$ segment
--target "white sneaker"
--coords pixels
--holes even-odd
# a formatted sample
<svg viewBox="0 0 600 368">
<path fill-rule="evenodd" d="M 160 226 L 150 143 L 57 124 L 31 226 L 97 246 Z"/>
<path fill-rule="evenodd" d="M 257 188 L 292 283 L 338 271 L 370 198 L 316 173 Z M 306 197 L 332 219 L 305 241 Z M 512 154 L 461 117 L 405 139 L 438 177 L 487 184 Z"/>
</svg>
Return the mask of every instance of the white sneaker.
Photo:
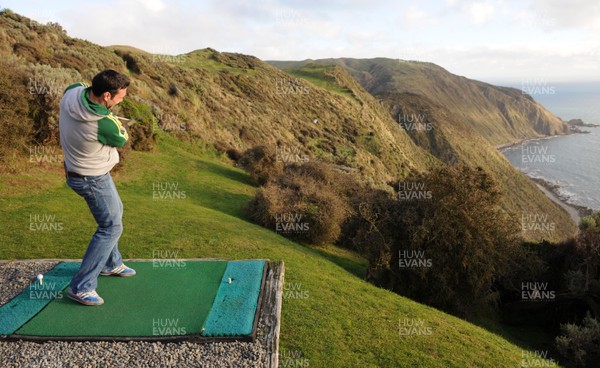
<svg viewBox="0 0 600 368">
<path fill-rule="evenodd" d="M 91 306 L 95 306 L 104 304 L 104 300 L 99 296 L 95 290 L 86 292 L 82 292 L 74 293 L 69 286 L 67 294 L 67 297 L 84 305 Z"/>
<path fill-rule="evenodd" d="M 107 271 L 109 270 L 102 270 L 100 274 L 104 276 L 109 276 L 113 275 L 125 277 L 128 277 L 136 275 L 136 271 L 130 268 L 123 264 L 122 264 L 112 269 L 114 270 Z"/>
</svg>

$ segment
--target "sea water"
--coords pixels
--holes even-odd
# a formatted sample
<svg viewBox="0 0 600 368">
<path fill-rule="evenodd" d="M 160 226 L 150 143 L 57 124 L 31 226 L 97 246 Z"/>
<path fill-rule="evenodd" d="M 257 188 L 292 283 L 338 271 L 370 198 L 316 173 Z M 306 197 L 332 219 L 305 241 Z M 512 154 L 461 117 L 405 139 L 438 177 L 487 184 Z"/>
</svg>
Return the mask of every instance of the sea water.
<svg viewBox="0 0 600 368">
<path fill-rule="evenodd" d="M 569 203 L 587 207 L 596 210 L 600 210 L 600 128 L 581 127 L 590 134 L 574 134 L 529 141 L 521 145 L 517 145 L 503 150 L 504 155 L 517 168 L 529 176 L 543 179 L 559 187 L 558 192 L 561 197 Z M 586 123 L 600 124 L 600 84 L 556 84 L 552 93 L 531 96 L 553 113 L 564 120 L 580 118 Z"/>
</svg>

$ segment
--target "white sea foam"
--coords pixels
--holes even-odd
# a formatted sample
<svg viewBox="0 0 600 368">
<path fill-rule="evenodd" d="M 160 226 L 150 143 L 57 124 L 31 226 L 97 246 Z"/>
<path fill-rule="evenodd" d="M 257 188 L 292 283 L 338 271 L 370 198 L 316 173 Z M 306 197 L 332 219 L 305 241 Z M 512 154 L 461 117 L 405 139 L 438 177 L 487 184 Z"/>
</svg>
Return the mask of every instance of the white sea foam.
<svg viewBox="0 0 600 368">
<path fill-rule="evenodd" d="M 530 160 L 524 163 L 522 156 L 522 145 L 517 145 L 501 151 L 513 165 L 531 178 L 541 179 L 557 187 L 554 191 L 560 198 L 569 203 L 594 209 L 600 211 L 600 128 L 584 127 L 583 130 L 590 131 L 592 134 L 577 134 L 553 137 L 549 139 L 541 139 L 525 142 L 524 145 L 532 147 L 541 146 L 545 147 L 544 152 L 553 157 L 553 162 L 537 162 Z M 600 87 L 593 89 L 591 87 L 570 85 L 571 86 L 557 86 L 557 95 L 535 97 L 538 101 L 551 111 L 565 120 L 580 118 L 587 123 L 600 123 L 600 94 Z"/>
</svg>

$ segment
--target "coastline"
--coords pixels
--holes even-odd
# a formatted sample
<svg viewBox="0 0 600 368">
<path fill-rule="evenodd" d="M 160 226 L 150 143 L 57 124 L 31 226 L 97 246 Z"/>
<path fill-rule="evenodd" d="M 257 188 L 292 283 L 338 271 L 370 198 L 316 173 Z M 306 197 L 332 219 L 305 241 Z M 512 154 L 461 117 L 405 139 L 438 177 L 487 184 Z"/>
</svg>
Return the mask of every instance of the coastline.
<svg viewBox="0 0 600 368">
<path fill-rule="evenodd" d="M 578 226 L 581 218 L 592 214 L 593 210 L 587 207 L 573 204 L 568 202 L 567 198 L 566 198 L 560 194 L 560 186 L 541 178 L 532 177 L 524 173 L 550 200 L 551 200 L 563 208 Z M 501 153 L 505 150 L 530 142 L 535 141 L 549 139 L 574 134 L 584 134 L 589 132 L 571 132 L 567 134 L 554 135 L 530 138 L 523 139 L 505 144 L 494 147 Z"/>
<path fill-rule="evenodd" d="M 542 188 L 545 193 L 554 201 L 566 210 L 571 216 L 575 221 L 575 217 L 573 211 L 577 214 L 577 219 L 576 224 L 579 224 L 579 221 L 581 218 L 592 214 L 593 210 L 587 207 L 573 204 L 568 202 L 566 198 L 562 197 L 559 192 L 560 186 L 557 185 L 540 178 L 533 178 L 528 176 L 532 181 Z"/>
<path fill-rule="evenodd" d="M 567 134 L 563 134 L 551 135 L 529 138 L 526 138 L 519 140 L 500 145 L 494 147 L 501 152 L 506 149 L 521 145 L 525 143 L 541 140 L 551 139 L 552 138 L 565 136 L 573 134 L 579 134 L 577 133 L 571 133 Z"/>
<path fill-rule="evenodd" d="M 572 130 L 565 134 L 559 134 L 540 136 L 539 137 L 525 138 L 511 142 L 495 146 L 496 149 L 500 151 L 517 146 L 533 141 L 551 139 L 557 137 L 561 137 L 576 134 L 587 134 L 591 133 L 590 131 L 578 130 Z M 600 127 L 600 125 L 587 124 L 583 127 Z"/>
</svg>

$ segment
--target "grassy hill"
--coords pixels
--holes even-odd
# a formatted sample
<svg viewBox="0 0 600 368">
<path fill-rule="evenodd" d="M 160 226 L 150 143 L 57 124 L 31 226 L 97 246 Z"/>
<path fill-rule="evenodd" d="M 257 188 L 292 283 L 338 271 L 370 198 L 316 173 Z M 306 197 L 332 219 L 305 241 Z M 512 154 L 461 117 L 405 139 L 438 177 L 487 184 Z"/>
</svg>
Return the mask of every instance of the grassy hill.
<svg viewBox="0 0 600 368">
<path fill-rule="evenodd" d="M 568 215 L 549 200 L 532 184 L 491 148 L 490 138 L 457 116 L 442 100 L 419 105 L 416 115 L 431 111 L 432 123 L 440 126 L 433 133 L 441 151 L 437 152 L 400 126 L 395 116 L 379 100 L 383 95 L 372 95 L 350 75 L 358 69 L 321 65 L 284 72 L 254 57 L 206 49 L 180 55 L 155 55 L 127 46 L 102 47 L 83 40 L 70 38 L 58 25 L 44 26 L 13 13 L 5 12 L 0 16 L 0 92 L 8 96 L 0 117 L 1 141 L 0 172 L 20 172 L 19 163 L 27 159 L 32 147 L 58 147 L 57 121 L 58 105 L 64 86 L 78 80 L 88 80 L 100 70 L 109 67 L 127 73 L 132 79 L 127 108 L 116 108 L 118 114 L 142 119 L 131 127 L 134 149 L 148 149 L 140 135 L 150 135 L 150 131 L 166 131 L 180 139 L 217 147 L 221 151 L 242 150 L 258 145 L 294 150 L 313 159 L 351 168 L 364 181 L 383 188 L 388 182 L 401 180 L 412 172 L 423 172 L 442 163 L 459 159 L 473 166 L 479 165 L 493 172 L 493 178 L 502 183 L 506 195 L 505 208 L 518 220 L 525 213 L 545 214 L 557 227 L 552 233 L 535 230 L 523 234 L 530 240 L 546 239 L 557 240 L 573 234 L 575 227 Z M 366 61 L 373 64 L 373 76 L 387 75 L 388 68 Z M 400 75 L 422 77 L 423 71 L 407 69 Z M 446 72 L 437 72 L 447 80 L 461 79 Z M 469 91 L 475 82 L 467 82 Z M 506 105 L 519 112 L 518 106 Z M 444 70 L 430 65 L 431 70 Z"/>
<path fill-rule="evenodd" d="M 505 196 L 502 202 L 503 207 L 518 224 L 523 216 L 534 214 L 546 217 L 555 225 L 553 231 L 524 231 L 523 236 L 530 240 L 559 240 L 575 233 L 575 226 L 566 212 L 550 200 L 523 174 L 516 170 L 493 145 L 542 135 L 563 133 L 564 124 L 541 106 L 516 90 L 493 86 L 453 75 L 438 66 L 428 63 L 409 63 L 388 59 L 379 58 L 366 60 L 348 59 L 328 59 L 300 62 L 271 62 L 293 75 L 319 85 L 333 85 L 331 70 L 345 68 L 369 90 L 406 131 L 415 144 L 445 163 L 463 163 L 484 168 L 498 183 Z M 343 81 L 336 84 L 343 85 L 349 82 Z M 413 125 L 424 129 L 412 129 Z"/>
<path fill-rule="evenodd" d="M 286 278 L 282 319 L 281 344 L 287 364 L 309 364 L 316 367 L 518 367 L 528 350 L 482 328 L 367 283 L 362 279 L 366 266 L 365 260 L 353 253 L 333 246 L 314 248 L 294 243 L 247 220 L 242 209 L 257 188 L 249 185 L 249 175 L 235 168 L 213 151 L 180 141 L 163 133 L 154 152 L 133 152 L 121 170 L 114 177 L 125 207 L 123 236 L 119 245 L 124 257 L 153 258 L 157 253 L 174 257 L 267 258 L 286 261 Z M 26 173 L 1 175 L 0 180 L 0 203 L 3 225 L 0 229 L 0 259 L 41 258 L 80 258 L 96 225 L 83 201 L 65 185 L 60 164 L 36 163 Z M 63 230 L 30 231 L 31 216 L 52 218 Z M 422 334 L 400 335 L 400 324 L 415 323 L 423 323 Z M 171 195 L 156 189 L 170 187 Z"/>
<path fill-rule="evenodd" d="M 535 102 L 530 96 L 517 89 L 497 86 L 455 75 L 432 63 L 383 58 L 363 59 L 341 58 L 337 59 L 324 59 L 295 62 L 269 61 L 274 65 L 286 70 L 297 70 L 311 64 L 324 65 L 338 65 L 347 70 L 369 92 L 377 97 L 391 93 L 412 93 L 425 96 L 448 109 L 458 120 L 463 121 L 474 129 L 494 145 L 500 145 L 523 139 L 556 134 L 565 134 L 569 132 L 567 125 L 543 107 Z"/>
<path fill-rule="evenodd" d="M 243 150 L 260 144 L 298 149 L 313 158 L 354 168 L 363 179 L 380 185 L 414 171 L 424 171 L 436 164 L 435 159 L 415 145 L 404 131 L 398 128 L 389 114 L 374 98 L 349 76 L 344 79 L 353 85 L 316 85 L 286 73 L 252 56 L 219 52 L 212 49 L 197 50 L 183 55 L 156 55 L 126 46 L 101 47 L 82 40 L 73 39 L 55 27 L 42 26 L 16 14 L 5 14 L 0 17 L 0 54 L 3 58 L 1 71 L 11 75 L 10 82 L 21 84 L 23 96 L 15 96 L 32 110 L 44 89 L 35 88 L 31 96 L 28 90 L 33 80 L 59 87 L 77 80 L 88 80 L 100 70 L 109 67 L 129 74 L 133 81 L 129 91 L 132 100 L 150 108 L 160 128 L 182 139 L 194 138 L 216 145 L 223 151 L 229 149 Z M 41 125 L 36 115 L 25 112 L 23 125 Z M 58 96 L 53 96 L 52 106 L 57 106 Z M 24 154 L 16 147 L 13 156 Z M 44 144 L 57 142 L 48 138 Z M 340 68 L 337 73 L 346 73 Z"/>
<path fill-rule="evenodd" d="M 44 26 L 8 11 L 0 13 L 0 139 L 0 212 L 4 223 L 0 231 L 0 258 L 80 258 L 95 225 L 82 200 L 64 185 L 57 134 L 57 107 L 65 85 L 90 78 L 101 69 L 112 68 L 128 74 L 132 80 L 128 98 L 116 112 L 137 120 L 129 127 L 134 151 L 125 149 L 123 165 L 114 173 L 126 209 L 121 247 L 124 257 L 151 258 L 158 252 L 175 257 L 269 258 L 286 261 L 287 296 L 284 302 L 282 340 L 284 351 L 305 356 L 315 367 L 476 366 L 514 366 L 522 363 L 523 348 L 485 330 L 362 281 L 367 261 L 351 252 L 332 246 L 313 248 L 297 244 L 249 222 L 241 209 L 256 192 L 247 175 L 232 166 L 223 152 L 239 151 L 261 144 L 273 147 L 296 148 L 316 160 L 350 167 L 364 181 L 379 186 L 457 159 L 486 167 L 505 187 L 507 209 L 517 217 L 524 212 L 546 213 L 558 226 L 553 234 L 530 232 L 529 238 L 561 238 L 575 228 L 570 219 L 495 152 L 491 141 L 438 101 L 409 92 L 391 92 L 385 100 L 368 92 L 345 67 L 321 65 L 284 72 L 254 57 L 205 49 L 181 55 L 156 55 L 126 46 L 101 47 L 83 40 L 70 38 L 58 25 Z M 431 135 L 403 130 L 392 113 L 395 103 L 409 114 L 426 114 L 436 128 Z M 424 323 L 426 335 L 401 335 L 399 323 Z M 50 224 L 60 224 L 63 230 L 33 231 L 29 226 L 38 217 Z M 49 162 L 35 159 L 40 150 Z M 159 138 L 156 147 L 151 143 L 153 133 Z"/>
</svg>

